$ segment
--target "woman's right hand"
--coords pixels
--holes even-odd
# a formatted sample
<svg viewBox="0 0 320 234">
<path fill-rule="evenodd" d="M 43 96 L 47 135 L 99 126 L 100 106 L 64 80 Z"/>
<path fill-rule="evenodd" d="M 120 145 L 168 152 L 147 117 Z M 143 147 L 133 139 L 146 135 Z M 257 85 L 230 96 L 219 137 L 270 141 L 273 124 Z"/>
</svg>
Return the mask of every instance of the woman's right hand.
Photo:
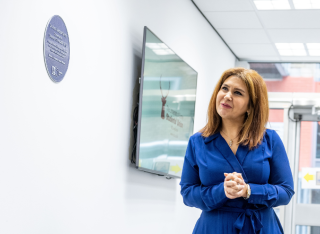
<svg viewBox="0 0 320 234">
<path fill-rule="evenodd" d="M 234 199 L 239 197 L 243 197 L 245 193 L 246 195 L 247 186 L 243 179 L 241 174 L 236 172 L 232 172 L 234 173 L 224 173 L 225 177 L 226 177 L 224 181 L 224 189 L 226 196 L 230 199 Z"/>
</svg>

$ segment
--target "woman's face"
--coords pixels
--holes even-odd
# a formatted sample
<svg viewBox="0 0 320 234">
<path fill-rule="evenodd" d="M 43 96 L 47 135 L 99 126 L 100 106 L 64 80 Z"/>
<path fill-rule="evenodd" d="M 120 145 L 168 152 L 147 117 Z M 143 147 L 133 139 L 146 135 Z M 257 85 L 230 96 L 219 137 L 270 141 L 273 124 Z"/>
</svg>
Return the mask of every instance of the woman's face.
<svg viewBox="0 0 320 234">
<path fill-rule="evenodd" d="M 246 112 L 249 110 L 249 94 L 246 86 L 244 82 L 239 78 L 235 76 L 229 76 L 224 82 L 221 87 L 216 99 L 216 109 L 219 115 L 224 119 L 233 119 L 237 121 L 244 117 Z"/>
</svg>

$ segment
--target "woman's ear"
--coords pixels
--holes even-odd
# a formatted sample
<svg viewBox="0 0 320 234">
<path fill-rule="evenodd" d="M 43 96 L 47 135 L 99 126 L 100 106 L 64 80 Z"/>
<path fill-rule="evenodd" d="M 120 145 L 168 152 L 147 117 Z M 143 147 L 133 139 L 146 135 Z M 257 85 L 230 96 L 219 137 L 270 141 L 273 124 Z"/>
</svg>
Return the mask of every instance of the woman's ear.
<svg viewBox="0 0 320 234">
<path fill-rule="evenodd" d="M 251 112 L 251 107 L 250 103 L 248 104 L 247 115 L 249 116 Z"/>
</svg>

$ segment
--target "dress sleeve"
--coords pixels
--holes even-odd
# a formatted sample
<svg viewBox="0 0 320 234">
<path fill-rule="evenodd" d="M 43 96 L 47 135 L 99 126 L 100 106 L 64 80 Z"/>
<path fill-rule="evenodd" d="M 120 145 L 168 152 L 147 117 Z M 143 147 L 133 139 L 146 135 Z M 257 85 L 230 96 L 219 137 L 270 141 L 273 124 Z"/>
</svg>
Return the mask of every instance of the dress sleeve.
<svg viewBox="0 0 320 234">
<path fill-rule="evenodd" d="M 269 161 L 270 165 L 270 175 L 269 179 L 268 184 L 255 184 L 249 183 L 251 190 L 251 195 L 248 201 L 249 203 L 266 205 L 268 207 L 275 207 L 281 205 L 287 205 L 290 201 L 294 193 L 293 179 L 287 155 L 283 144 L 280 138 L 276 132 L 272 130 L 272 152 L 273 154 Z"/>
<path fill-rule="evenodd" d="M 206 186 L 202 185 L 199 175 L 199 168 L 196 163 L 195 157 L 194 146 L 192 139 L 190 138 L 187 149 L 183 167 L 180 185 L 181 187 L 181 193 L 185 205 L 198 208 L 204 211 L 209 211 L 221 207 L 228 199 L 225 194 L 223 182 L 219 184 L 211 186 Z"/>
</svg>

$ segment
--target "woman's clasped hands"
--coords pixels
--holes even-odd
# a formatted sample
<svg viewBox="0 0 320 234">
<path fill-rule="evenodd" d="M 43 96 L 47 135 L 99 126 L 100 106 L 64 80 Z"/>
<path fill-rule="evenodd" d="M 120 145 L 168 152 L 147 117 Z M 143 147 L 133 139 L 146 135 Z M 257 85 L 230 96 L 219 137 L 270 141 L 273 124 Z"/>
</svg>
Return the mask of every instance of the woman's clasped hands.
<svg viewBox="0 0 320 234">
<path fill-rule="evenodd" d="M 246 197 L 247 195 L 247 185 L 244 181 L 242 176 L 241 173 L 234 172 L 232 173 L 224 173 L 225 177 L 224 184 L 224 189 L 226 196 L 230 199 L 234 199 L 240 197 Z"/>
</svg>

